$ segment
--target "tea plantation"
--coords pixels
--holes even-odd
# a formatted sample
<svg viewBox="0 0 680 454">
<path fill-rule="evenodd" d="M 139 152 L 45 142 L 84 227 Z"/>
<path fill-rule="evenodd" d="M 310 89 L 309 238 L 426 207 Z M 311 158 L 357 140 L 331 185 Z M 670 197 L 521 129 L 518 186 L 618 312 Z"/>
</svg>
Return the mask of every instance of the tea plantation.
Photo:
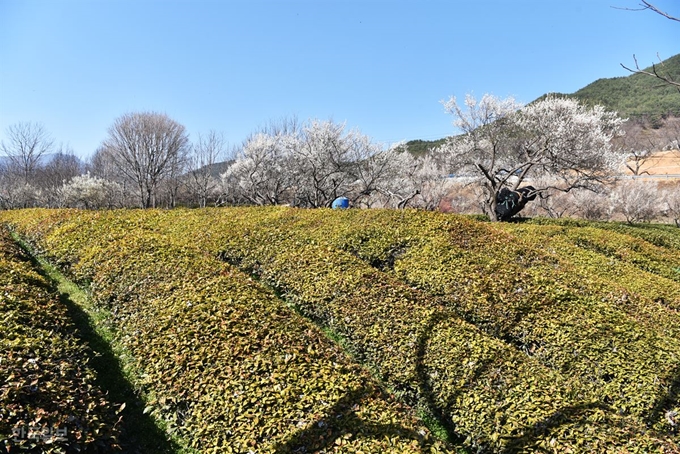
<svg viewBox="0 0 680 454">
<path fill-rule="evenodd" d="M 429 212 L 380 210 L 304 210 L 272 207 L 158 211 L 19 210 L 0 213 L 0 221 L 32 244 L 36 251 L 90 291 L 95 305 L 107 313 L 116 347 L 130 371 L 128 379 L 145 402 L 145 410 L 184 452 L 286 453 L 337 452 L 375 453 L 390 452 L 626 452 L 680 453 L 680 228 L 540 220 L 516 224 L 487 223 L 471 218 Z M 98 410 L 85 414 L 77 427 L 100 427 L 84 451 L 103 452 L 117 448 L 115 410 L 96 388 L 78 400 L 54 373 L 40 378 L 60 406 L 49 411 L 67 427 L 83 398 L 96 400 Z M 1 378 L 0 407 L 14 410 L 0 414 L 0 438 L 9 446 L 16 425 L 41 421 L 34 405 L 16 394 L 30 390 L 30 384 Z M 11 322 L 0 335 L 0 361 L 17 356 L 16 345 L 26 344 L 26 359 L 43 353 L 46 361 L 61 361 L 30 343 L 33 317 L 13 318 L 10 300 L 3 297 L 0 313 Z M 67 364 L 87 366 L 87 347 L 78 345 Z M 3 248 L 16 249 L 4 232 Z"/>
</svg>

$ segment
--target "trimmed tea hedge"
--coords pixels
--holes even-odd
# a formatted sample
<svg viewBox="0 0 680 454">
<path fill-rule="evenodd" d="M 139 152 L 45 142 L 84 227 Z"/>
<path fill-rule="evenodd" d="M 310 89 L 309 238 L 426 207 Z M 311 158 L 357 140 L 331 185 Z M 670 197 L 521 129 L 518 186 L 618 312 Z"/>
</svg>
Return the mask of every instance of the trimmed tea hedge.
<svg viewBox="0 0 680 454">
<path fill-rule="evenodd" d="M 186 446 L 202 452 L 405 452 L 452 452 L 417 422 L 408 410 L 383 391 L 369 373 L 355 364 L 314 325 L 297 314 L 271 292 L 245 274 L 196 248 L 194 238 L 183 230 L 174 235 L 161 231 L 157 224 L 178 222 L 183 212 L 83 212 L 36 210 L 1 214 L 4 218 L 82 282 L 88 282 L 98 303 L 106 306 L 116 315 L 112 321 L 118 332 L 117 341 L 129 352 L 150 412 L 165 421 L 166 426 Z"/>
<path fill-rule="evenodd" d="M 676 310 L 679 283 L 667 277 L 680 262 L 677 251 L 672 247 L 664 248 L 608 231 L 585 232 L 576 228 L 481 223 L 460 217 L 428 213 L 381 211 L 356 211 L 352 212 L 286 216 L 287 232 L 302 231 L 316 239 L 348 251 L 375 267 L 389 271 L 403 281 L 440 298 L 460 316 L 497 338 L 518 348 L 550 368 L 593 385 L 599 401 L 612 407 L 622 414 L 631 414 L 647 425 L 676 436 L 680 374 L 680 318 Z M 608 236 L 618 241 L 608 245 L 638 263 L 646 256 L 661 276 L 601 255 L 589 249 L 583 251 L 569 241 L 572 237 L 583 238 L 585 234 Z M 624 254 L 626 250 L 644 252 Z"/>
<path fill-rule="evenodd" d="M 193 241 L 204 242 L 206 250 L 215 251 L 222 244 L 222 258 L 260 276 L 298 306 L 302 312 L 328 326 L 341 335 L 357 357 L 366 363 L 409 402 L 426 403 L 434 413 L 439 413 L 471 447 L 496 450 L 553 449 L 559 453 L 573 448 L 603 451 L 605 447 L 623 449 L 632 433 L 631 446 L 640 443 L 645 451 L 655 444 L 644 434 L 643 423 L 620 417 L 619 409 L 600 399 L 598 391 L 592 383 L 547 367 L 508 344 L 483 333 L 432 297 L 416 291 L 334 247 L 331 234 L 322 225 L 334 226 L 340 217 L 328 211 L 309 211 L 265 209 L 232 209 L 224 211 L 205 211 L 173 218 L 164 232 L 184 231 L 201 232 Z M 489 296 L 481 293 L 480 301 Z M 457 233 L 465 238 L 466 231 Z"/>
<path fill-rule="evenodd" d="M 579 268 L 553 252 L 533 248 L 519 236 L 490 225 L 458 217 L 415 212 L 266 209 L 187 210 L 101 213 L 36 211 L 2 214 L 81 280 L 90 282 L 96 297 L 115 312 L 123 344 L 134 354 L 152 401 L 151 408 L 182 436 L 196 440 L 197 446 L 228 446 L 238 451 L 256 448 L 284 452 L 314 443 L 332 419 L 325 415 L 316 424 L 290 432 L 297 418 L 265 423 L 262 419 L 278 406 L 282 419 L 301 398 L 310 397 L 309 412 L 326 415 L 328 398 L 312 399 L 331 384 L 325 369 L 312 375 L 324 383 L 281 400 L 279 380 L 296 380 L 330 355 L 327 350 L 300 365 L 284 362 L 291 345 L 301 345 L 295 354 L 317 354 L 307 338 L 317 329 L 287 308 L 283 302 L 231 266 L 217 263 L 217 257 L 264 280 L 307 316 L 330 328 L 356 357 L 374 371 L 404 402 L 428 408 L 473 450 L 501 452 L 679 452 L 670 430 L 644 410 L 651 399 L 660 411 L 675 406 L 667 365 L 660 359 L 676 348 L 670 336 L 652 334 L 644 323 L 614 306 L 616 286 L 594 276 L 570 277 Z M 429 447 L 412 426 L 395 413 L 403 443 Z M 624 377 L 603 375 L 602 370 L 632 371 L 644 380 L 639 387 Z M 656 385 L 648 376 L 650 364 L 660 366 Z M 358 445 L 364 452 L 383 452 L 386 446 Z M 644 346 L 663 349 L 648 357 L 638 349 Z M 632 355 L 628 366 L 623 355 L 610 354 L 620 348 Z M 667 433 L 659 435 L 647 428 L 654 424 Z M 373 435 L 360 439 L 366 443 L 384 439 Z M 384 422 L 369 425 L 378 432 L 385 429 Z M 561 342 L 574 359 L 559 353 Z M 357 432 L 333 429 L 330 434 Z M 327 435 L 336 442 L 345 436 Z M 383 409 L 368 412 L 381 417 Z M 661 400 L 664 385 L 670 392 Z M 276 438 L 276 430 L 289 430 Z M 598 367 L 587 372 L 588 363 Z"/>
<path fill-rule="evenodd" d="M 9 236 L 5 229 L 0 229 L 0 317 L 2 324 L 0 331 L 0 452 L 3 447 L 11 452 L 81 452 L 113 452 L 117 450 L 119 433 L 118 423 L 121 404 L 110 402 L 104 392 L 95 385 L 95 372 L 87 365 L 92 353 L 76 334 L 76 329 L 65 306 L 48 282 L 38 274 L 28 259 Z"/>
</svg>

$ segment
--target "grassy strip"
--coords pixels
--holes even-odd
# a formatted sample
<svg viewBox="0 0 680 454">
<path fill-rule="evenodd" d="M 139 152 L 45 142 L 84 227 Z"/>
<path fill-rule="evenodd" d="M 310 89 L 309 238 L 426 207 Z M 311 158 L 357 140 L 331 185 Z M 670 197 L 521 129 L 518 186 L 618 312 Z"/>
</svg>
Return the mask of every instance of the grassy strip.
<svg viewBox="0 0 680 454">
<path fill-rule="evenodd" d="M 135 367 L 145 372 L 139 386 L 155 393 L 148 409 L 168 424 L 168 429 L 200 450 L 285 453 L 296 452 L 453 452 L 431 437 L 426 429 L 379 387 L 367 372 L 354 364 L 312 324 L 300 317 L 271 292 L 242 273 L 195 248 L 184 231 L 178 238 L 158 232 L 154 224 L 165 212 L 59 213 L 40 211 L 2 214 L 69 270 L 77 279 L 90 281 L 96 305 L 108 307 L 115 315 L 116 337 L 131 352 Z"/>
<path fill-rule="evenodd" d="M 135 369 L 132 362 L 127 359 L 131 355 L 116 342 L 115 329 L 111 323 L 113 317 L 110 311 L 94 304 L 88 292 L 66 277 L 59 269 L 44 258 L 34 253 L 33 249 L 14 231 L 11 236 L 33 260 L 40 270 L 54 285 L 62 304 L 68 308 L 68 313 L 79 333 L 79 337 L 90 346 L 94 354 L 88 364 L 97 372 L 96 383 L 98 387 L 108 391 L 110 400 L 126 403 L 122 413 L 120 444 L 125 453 L 189 453 L 194 451 L 180 446 L 177 439 L 169 440 L 162 420 L 154 419 L 143 411 L 146 405 L 143 399 L 131 384 L 139 379 L 140 371 Z"/>
</svg>

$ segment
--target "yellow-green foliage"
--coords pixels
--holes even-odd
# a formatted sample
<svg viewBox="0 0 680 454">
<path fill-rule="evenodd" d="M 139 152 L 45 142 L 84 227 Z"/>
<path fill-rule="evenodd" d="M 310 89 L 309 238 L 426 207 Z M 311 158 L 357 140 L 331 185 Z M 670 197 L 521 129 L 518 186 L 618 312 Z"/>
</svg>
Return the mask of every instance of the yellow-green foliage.
<svg viewBox="0 0 680 454">
<path fill-rule="evenodd" d="M 257 275 L 305 315 L 336 333 L 351 352 L 385 382 L 403 401 L 429 409 L 472 449 L 520 452 L 677 452 L 678 369 L 677 253 L 666 236 L 654 243 L 620 232 L 616 258 L 572 242 L 584 235 L 575 226 L 561 227 L 494 225 L 455 216 L 410 211 L 235 209 L 96 213 L 40 210 L 2 214 L 83 282 L 90 282 L 96 298 L 114 310 L 122 344 L 132 351 L 144 376 L 146 389 L 156 397 L 151 407 L 176 431 L 200 447 L 226 445 L 238 450 L 310 447 L 325 429 L 335 441 L 340 433 L 357 435 L 354 424 L 370 417 L 352 418 L 349 428 L 326 429 L 333 404 L 352 394 L 350 385 L 334 385 L 360 373 L 308 323 L 285 306 L 283 302 L 235 268 Z M 429 445 L 384 396 L 360 404 L 376 421 L 356 446 L 366 452 L 383 452 L 376 435 L 394 427 L 382 417 L 394 410 L 388 421 L 399 421 L 399 443 Z M 617 264 L 616 273 L 600 274 L 604 258 Z M 664 283 L 645 287 L 633 281 L 638 269 L 648 281 Z M 588 245 L 601 244 L 606 235 L 587 234 Z M 296 391 L 281 395 L 282 382 Z M 339 363 L 345 364 L 337 377 L 331 375 Z M 301 362 L 285 361 L 292 351 Z M 645 259 L 644 269 L 631 267 Z"/>
<path fill-rule="evenodd" d="M 414 290 L 333 246 L 331 230 L 335 229 L 340 215 L 325 211 L 231 209 L 223 211 L 204 211 L 178 216 L 168 215 L 159 230 L 171 236 L 181 232 L 197 232 L 190 240 L 211 253 L 221 252 L 221 258 L 259 275 L 299 307 L 302 312 L 328 326 L 341 335 L 357 357 L 365 362 L 408 402 L 427 406 L 447 423 L 472 446 L 494 450 L 509 449 L 514 451 L 544 449 L 560 452 L 571 450 L 647 450 L 657 443 L 645 435 L 640 422 L 620 417 L 615 409 L 596 399 L 597 391 L 592 384 L 546 366 L 510 345 L 483 332 L 471 324 L 457 318 L 457 313 L 430 296 Z M 462 229 L 458 235 L 475 242 L 473 232 Z"/>
<path fill-rule="evenodd" d="M 141 371 L 136 384 L 146 392 L 149 410 L 164 421 L 186 446 L 207 452 L 344 452 L 452 452 L 415 421 L 410 411 L 381 389 L 369 373 L 351 361 L 338 346 L 327 339 L 317 327 L 296 313 L 270 290 L 198 246 L 202 231 L 190 232 L 179 227 L 179 222 L 189 212 L 84 212 L 35 210 L 2 214 L 3 218 L 83 282 L 88 282 L 98 303 L 109 307 L 113 313 L 118 342 L 133 355 L 134 369 Z M 175 226 L 171 233 L 166 225 Z"/>
<path fill-rule="evenodd" d="M 580 400 L 592 390 L 595 401 L 614 414 L 633 414 L 641 425 L 654 424 L 671 435 L 675 430 L 667 416 L 677 408 L 677 337 L 660 334 L 607 302 L 602 303 L 590 292 L 604 284 L 585 275 L 576 281 L 570 271 L 559 271 L 561 261 L 491 226 L 460 218 L 426 213 L 383 211 L 332 212 L 231 210 L 219 231 L 225 257 L 253 270 L 295 300 L 306 313 L 339 330 L 394 388 L 423 387 L 413 370 L 432 370 L 429 362 L 418 356 L 421 338 L 452 339 L 446 344 L 428 343 L 424 354 L 441 345 L 432 364 L 447 363 L 448 370 L 437 370 L 425 380 L 431 387 L 421 393 L 454 422 L 457 431 L 469 436 L 476 429 L 462 426 L 470 422 L 489 431 L 472 442 L 482 445 L 518 436 L 513 425 L 520 419 L 531 425 L 551 410 L 563 415 L 567 408 L 583 408 Z M 394 269 L 394 274 L 411 285 L 417 283 L 430 293 L 429 297 L 401 286 L 384 274 L 357 263 L 337 249 L 349 250 L 374 266 Z M 456 340 L 466 338 L 490 357 L 475 357 L 475 349 L 456 356 Z M 471 393 L 487 392 L 478 398 L 464 395 L 470 386 L 459 365 L 471 363 L 476 382 Z M 451 331 L 457 314 L 492 335 L 486 338 L 469 324 Z M 490 403 L 503 403 L 505 428 L 490 423 L 499 413 Z M 669 327 L 677 318 L 663 306 L 654 313 L 664 315 Z M 487 366 L 488 358 L 503 358 L 501 365 Z M 512 392 L 531 396 L 529 403 L 517 398 Z M 539 436 L 524 428 L 523 439 Z M 568 446 L 569 438 L 555 437 Z M 438 337 L 439 332 L 451 332 L 450 336 Z M 379 239 L 394 234 L 389 242 Z M 443 301 L 447 308 L 436 307 Z M 458 397 L 454 404 L 449 395 Z"/>
<path fill-rule="evenodd" d="M 105 394 L 95 385 L 95 373 L 87 364 L 92 353 L 75 334 L 75 327 L 65 306 L 46 280 L 36 272 L 31 263 L 9 236 L 5 229 L 0 229 L 0 369 L 0 447 L 38 452 L 113 452 L 118 443 L 117 414 L 121 405 L 109 402 Z"/>
<path fill-rule="evenodd" d="M 677 435 L 678 395 L 680 391 L 680 318 L 677 311 L 680 300 L 680 252 L 673 244 L 671 231 L 665 232 L 665 243 L 650 244 L 638 235 L 631 237 L 610 227 L 549 226 L 482 223 L 459 217 L 428 213 L 381 211 L 356 211 L 339 214 L 327 214 L 312 223 L 307 215 L 307 233 L 354 254 L 368 263 L 385 268 L 394 276 L 439 298 L 459 315 L 491 335 L 519 349 L 549 368 L 593 386 L 598 400 L 621 414 L 629 414 L 661 431 Z"/>
</svg>

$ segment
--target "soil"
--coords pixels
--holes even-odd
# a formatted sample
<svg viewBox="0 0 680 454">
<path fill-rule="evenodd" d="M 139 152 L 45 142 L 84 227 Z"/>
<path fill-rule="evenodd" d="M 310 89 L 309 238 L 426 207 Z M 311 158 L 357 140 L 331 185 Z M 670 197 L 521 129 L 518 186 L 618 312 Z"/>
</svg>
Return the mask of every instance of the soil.
<svg viewBox="0 0 680 454">
<path fill-rule="evenodd" d="M 675 178 L 680 178 L 680 149 L 665 151 L 655 153 L 645 160 L 645 162 L 641 165 L 639 175 L 664 175 L 675 176 Z M 624 174 L 633 174 L 630 170 L 626 169 Z"/>
</svg>

